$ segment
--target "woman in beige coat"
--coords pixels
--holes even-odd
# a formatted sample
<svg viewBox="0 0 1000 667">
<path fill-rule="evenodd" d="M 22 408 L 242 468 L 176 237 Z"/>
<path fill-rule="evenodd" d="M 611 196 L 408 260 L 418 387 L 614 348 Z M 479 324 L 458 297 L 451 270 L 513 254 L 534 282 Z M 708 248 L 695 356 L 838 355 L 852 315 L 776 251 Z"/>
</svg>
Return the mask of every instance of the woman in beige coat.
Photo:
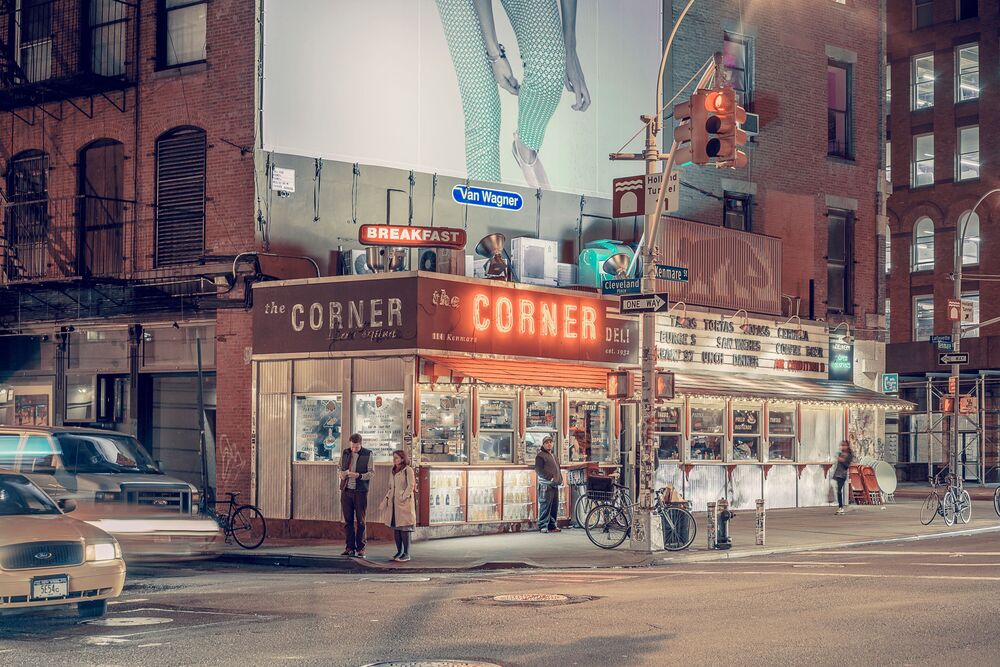
<svg viewBox="0 0 1000 667">
<path fill-rule="evenodd" d="M 393 529 L 397 552 L 392 561 L 405 562 L 410 560 L 409 549 L 412 533 L 415 529 L 416 515 L 414 492 L 415 488 L 415 475 L 410 463 L 408 454 L 403 450 L 395 450 L 393 454 L 393 465 L 389 488 L 380 506 L 387 516 L 387 525 Z"/>
</svg>

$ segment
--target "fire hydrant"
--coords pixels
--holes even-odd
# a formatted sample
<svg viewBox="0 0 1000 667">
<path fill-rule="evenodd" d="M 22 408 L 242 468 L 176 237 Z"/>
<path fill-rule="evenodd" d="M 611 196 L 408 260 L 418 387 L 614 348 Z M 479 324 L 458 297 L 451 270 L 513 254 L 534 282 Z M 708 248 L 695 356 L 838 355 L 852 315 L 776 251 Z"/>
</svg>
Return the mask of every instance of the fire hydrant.
<svg viewBox="0 0 1000 667">
<path fill-rule="evenodd" d="M 717 524 L 715 542 L 715 549 L 726 550 L 732 548 L 732 540 L 729 529 L 729 522 L 735 517 L 735 513 L 728 508 L 728 499 L 722 498 L 717 503 L 718 512 L 717 517 Z"/>
</svg>

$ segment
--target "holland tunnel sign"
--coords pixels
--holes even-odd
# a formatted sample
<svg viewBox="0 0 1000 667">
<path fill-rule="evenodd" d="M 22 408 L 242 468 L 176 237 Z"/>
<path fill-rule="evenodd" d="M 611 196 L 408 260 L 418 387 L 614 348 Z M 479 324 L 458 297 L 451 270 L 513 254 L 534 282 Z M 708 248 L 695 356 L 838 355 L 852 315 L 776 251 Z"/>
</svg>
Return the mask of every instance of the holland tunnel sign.
<svg viewBox="0 0 1000 667">
<path fill-rule="evenodd" d="M 636 321 L 608 311 L 615 303 L 585 294 L 466 279 L 453 280 L 412 275 L 396 277 L 365 276 L 362 280 L 336 278 L 310 283 L 262 283 L 254 287 L 254 354 L 289 354 L 313 352 L 339 352 L 420 348 L 427 350 L 633 364 L 638 360 L 638 330 Z"/>
</svg>

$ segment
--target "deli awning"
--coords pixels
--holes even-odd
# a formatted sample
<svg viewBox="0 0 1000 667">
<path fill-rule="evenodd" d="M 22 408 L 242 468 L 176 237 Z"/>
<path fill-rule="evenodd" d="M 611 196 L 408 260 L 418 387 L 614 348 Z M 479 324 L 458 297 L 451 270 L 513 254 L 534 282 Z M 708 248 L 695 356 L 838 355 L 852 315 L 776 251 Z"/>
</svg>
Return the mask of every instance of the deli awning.
<svg viewBox="0 0 1000 667">
<path fill-rule="evenodd" d="M 914 408 L 913 404 L 895 397 L 875 392 L 848 382 L 815 379 L 789 378 L 731 373 L 720 374 L 708 373 L 676 373 L 675 390 L 677 394 L 695 398 L 724 398 L 759 400 L 776 400 L 822 404 L 841 404 L 846 405 L 863 404 L 887 410 L 908 410 Z"/>
<path fill-rule="evenodd" d="M 421 357 L 427 363 L 424 370 L 433 377 L 441 377 L 450 374 L 476 380 L 481 383 L 500 385 L 516 385 L 576 389 L 605 389 L 610 368 L 597 366 L 555 362 L 503 360 L 498 359 L 425 355 Z"/>
</svg>

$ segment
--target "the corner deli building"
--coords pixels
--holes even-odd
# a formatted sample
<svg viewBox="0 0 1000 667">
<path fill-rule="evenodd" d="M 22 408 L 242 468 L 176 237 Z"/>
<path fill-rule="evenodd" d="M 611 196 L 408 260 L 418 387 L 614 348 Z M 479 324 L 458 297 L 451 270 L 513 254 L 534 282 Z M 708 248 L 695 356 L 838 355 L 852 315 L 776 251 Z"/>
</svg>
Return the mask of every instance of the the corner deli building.
<svg viewBox="0 0 1000 667">
<path fill-rule="evenodd" d="M 339 460 L 351 433 L 358 432 L 375 455 L 377 473 L 370 487 L 369 523 L 383 523 L 375 501 L 386 491 L 393 449 L 407 449 L 418 470 L 418 536 L 429 537 L 522 529 L 537 517 L 534 457 L 544 436 L 555 438 L 557 458 L 564 467 L 586 462 L 616 467 L 634 439 L 634 426 L 624 423 L 618 404 L 605 398 L 606 371 L 638 364 L 638 327 L 635 319 L 617 316 L 617 300 L 585 293 L 430 273 L 405 272 L 256 284 L 253 295 L 254 481 L 257 502 L 269 519 L 287 520 L 286 528 L 296 534 L 329 532 L 315 522 L 342 522 L 338 485 Z M 568 517 L 570 489 L 565 487 L 561 511 Z"/>
</svg>

